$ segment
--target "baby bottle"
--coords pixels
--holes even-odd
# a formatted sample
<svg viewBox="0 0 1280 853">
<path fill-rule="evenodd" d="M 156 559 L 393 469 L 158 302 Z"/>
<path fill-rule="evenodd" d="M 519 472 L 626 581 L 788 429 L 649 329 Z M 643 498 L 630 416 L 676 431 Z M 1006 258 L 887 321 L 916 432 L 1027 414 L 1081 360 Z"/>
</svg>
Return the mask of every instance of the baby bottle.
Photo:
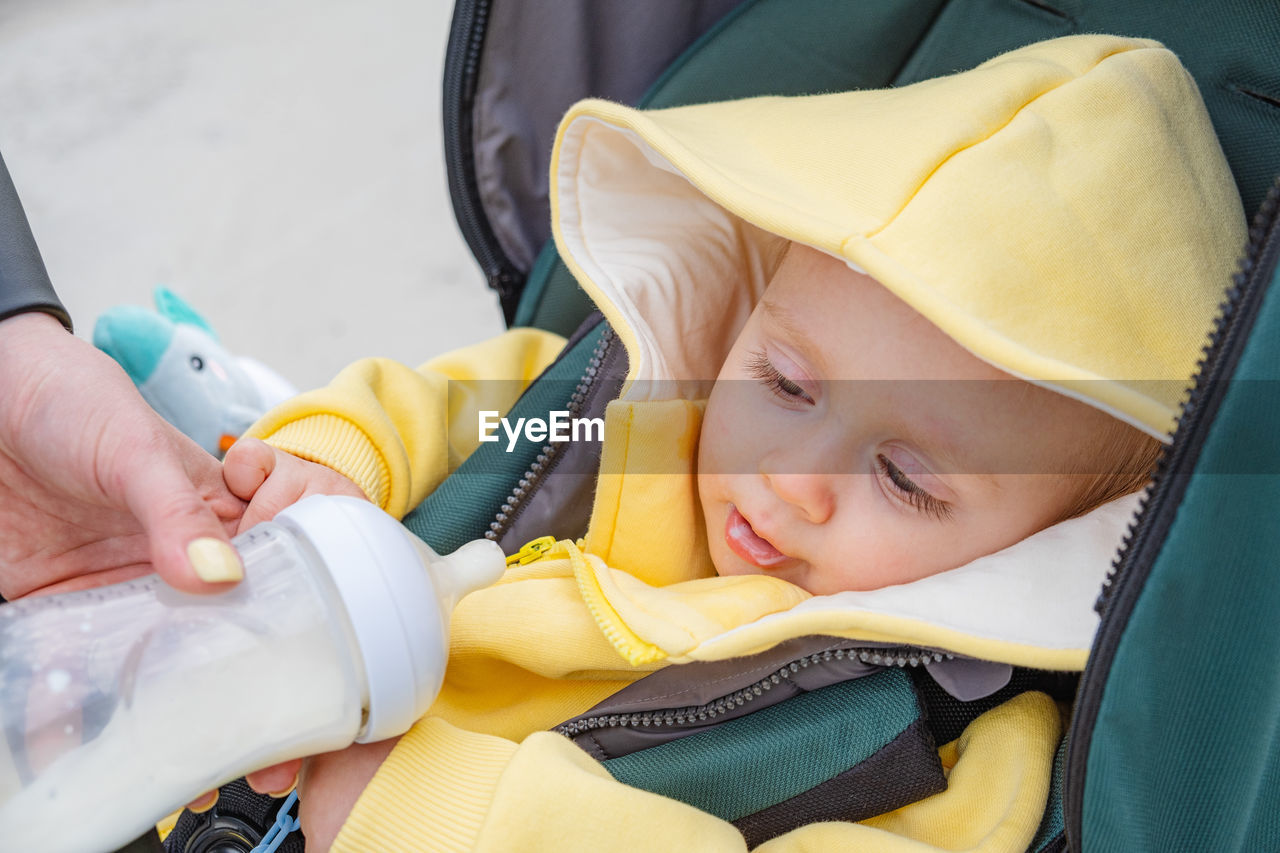
<svg viewBox="0 0 1280 853">
<path fill-rule="evenodd" d="M 440 558 L 385 512 L 353 498 L 313 496 L 233 540 L 246 568 L 244 581 L 216 596 L 175 591 L 153 575 L 105 587 L 0 604 L 0 849 L 19 851 L 103 851 L 117 848 L 201 793 L 271 763 L 400 735 L 427 709 L 440 688 L 446 663 L 449 617 L 458 598 L 499 578 L 506 562 L 496 543 L 480 540 Z"/>
</svg>

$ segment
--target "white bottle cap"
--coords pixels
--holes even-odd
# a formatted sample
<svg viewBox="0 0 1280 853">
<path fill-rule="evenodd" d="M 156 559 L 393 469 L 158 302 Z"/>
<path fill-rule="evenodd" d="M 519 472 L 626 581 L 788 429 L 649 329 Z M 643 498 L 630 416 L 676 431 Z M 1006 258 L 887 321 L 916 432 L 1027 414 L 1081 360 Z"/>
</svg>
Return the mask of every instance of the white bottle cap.
<svg viewBox="0 0 1280 853">
<path fill-rule="evenodd" d="M 322 559 L 345 606 L 365 670 L 369 692 L 367 721 L 355 740 L 370 743 L 402 734 L 425 712 L 440 690 L 448 655 L 448 617 L 455 603 L 466 593 L 495 582 L 505 570 L 505 558 L 498 544 L 485 540 L 472 541 L 446 557 L 439 557 L 393 518 L 368 502 L 353 497 L 310 496 L 278 513 L 274 521 L 310 542 Z"/>
</svg>

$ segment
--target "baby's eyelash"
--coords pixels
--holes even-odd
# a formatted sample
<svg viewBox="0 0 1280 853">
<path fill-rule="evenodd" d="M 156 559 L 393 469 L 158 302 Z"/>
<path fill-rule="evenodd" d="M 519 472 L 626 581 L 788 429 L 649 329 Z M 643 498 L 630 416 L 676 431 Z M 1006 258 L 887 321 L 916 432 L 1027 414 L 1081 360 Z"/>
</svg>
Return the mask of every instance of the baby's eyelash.
<svg viewBox="0 0 1280 853">
<path fill-rule="evenodd" d="M 814 399 L 797 384 L 779 372 L 763 351 L 754 351 L 748 357 L 746 365 L 749 372 L 782 399 L 788 401 L 801 401 L 812 403 Z"/>
<path fill-rule="evenodd" d="M 951 504 L 934 497 L 915 483 L 897 466 L 882 454 L 878 454 L 876 461 L 880 474 L 888 479 L 904 500 L 918 510 L 938 520 L 946 520 L 952 518 L 953 510 Z"/>
</svg>

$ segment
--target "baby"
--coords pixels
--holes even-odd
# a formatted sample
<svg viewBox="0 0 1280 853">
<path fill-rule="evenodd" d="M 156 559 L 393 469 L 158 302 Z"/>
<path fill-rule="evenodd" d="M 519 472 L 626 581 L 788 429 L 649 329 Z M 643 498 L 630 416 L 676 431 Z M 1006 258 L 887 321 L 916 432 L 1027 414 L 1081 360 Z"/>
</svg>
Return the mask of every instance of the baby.
<svg viewBox="0 0 1280 853">
<path fill-rule="evenodd" d="M 1007 665 L 1080 670 L 1096 623 L 1090 605 L 1127 517 L 1107 507 L 1148 480 L 1244 233 L 1237 194 L 1194 86 L 1171 54 L 1153 42 L 1087 35 L 1030 46 L 958 75 L 889 91 L 711 104 L 648 114 L 594 101 L 576 106 L 562 124 L 552 168 L 553 215 L 559 252 L 627 348 L 628 386 L 606 411 L 602 463 L 587 537 L 544 562 L 512 568 L 501 585 L 470 596 L 457 611 L 449 673 L 436 707 L 400 740 L 320 758 L 303 777 L 303 825 L 311 844 L 356 850 L 479 846 L 516 850 L 537 832 L 560 849 L 628 849 L 696 843 L 700 850 L 742 845 L 731 826 L 687 806 L 620 785 L 565 738 L 545 732 L 662 664 L 749 656 L 789 638 L 825 634 L 936 649 Z M 476 377 L 533 380 L 562 347 L 560 337 L 526 329 L 414 369 L 371 359 L 270 414 L 225 457 L 226 484 L 248 503 L 244 528 L 311 493 L 360 494 L 403 517 L 478 445 L 476 412 L 511 406 Z M 1025 850 L 1037 828 L 1061 725 L 1056 704 L 1039 694 L 975 719 L 936 814 L 889 828 L 922 843 L 933 826 L 993 819 L 973 832 Z M 654 390 L 688 386 L 719 372 L 706 405 Z M 877 850 L 876 829 L 848 823 L 839 843 Z M 1009 784 L 1009 810 L 990 816 L 990 779 Z M 297 763 L 258 775 L 263 789 L 287 788 Z M 831 827 L 794 831 L 812 849 L 835 845 Z"/>
</svg>

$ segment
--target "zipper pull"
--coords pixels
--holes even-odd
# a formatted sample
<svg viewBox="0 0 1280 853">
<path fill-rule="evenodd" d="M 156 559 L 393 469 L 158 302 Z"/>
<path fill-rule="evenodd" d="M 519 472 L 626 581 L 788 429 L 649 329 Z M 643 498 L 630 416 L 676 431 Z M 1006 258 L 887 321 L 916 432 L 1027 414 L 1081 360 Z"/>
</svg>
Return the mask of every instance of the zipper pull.
<svg viewBox="0 0 1280 853">
<path fill-rule="evenodd" d="M 515 553 L 506 558 L 506 563 L 508 567 L 519 565 L 523 566 L 554 555 L 561 555 L 568 553 L 566 549 L 559 545 L 555 537 L 547 535 L 537 538 L 525 544 Z"/>
</svg>

